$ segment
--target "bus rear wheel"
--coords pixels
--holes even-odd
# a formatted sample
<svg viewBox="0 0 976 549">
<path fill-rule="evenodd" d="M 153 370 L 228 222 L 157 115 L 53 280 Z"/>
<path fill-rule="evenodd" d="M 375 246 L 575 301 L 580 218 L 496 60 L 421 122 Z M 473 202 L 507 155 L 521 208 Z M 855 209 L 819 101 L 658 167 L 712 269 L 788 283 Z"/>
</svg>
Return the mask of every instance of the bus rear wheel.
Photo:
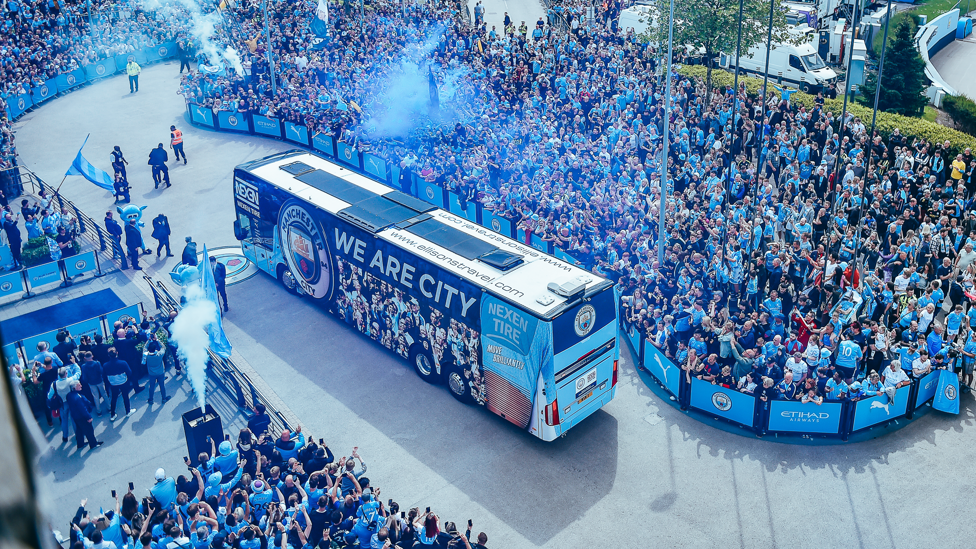
<svg viewBox="0 0 976 549">
<path fill-rule="evenodd" d="M 282 286 L 290 293 L 294 295 L 299 295 L 300 292 L 297 280 L 291 271 L 285 266 L 280 266 L 278 269 L 278 279 Z"/>
<path fill-rule="evenodd" d="M 432 384 L 437 382 L 437 372 L 434 360 L 429 350 L 425 348 L 425 344 L 417 344 L 412 349 L 410 353 L 409 360 L 411 364 L 420 378 L 425 381 Z"/>
<path fill-rule="evenodd" d="M 445 380 L 449 391 L 454 398 L 461 402 L 468 404 L 473 402 L 468 381 L 465 377 L 463 371 L 455 363 L 445 368 Z"/>
</svg>

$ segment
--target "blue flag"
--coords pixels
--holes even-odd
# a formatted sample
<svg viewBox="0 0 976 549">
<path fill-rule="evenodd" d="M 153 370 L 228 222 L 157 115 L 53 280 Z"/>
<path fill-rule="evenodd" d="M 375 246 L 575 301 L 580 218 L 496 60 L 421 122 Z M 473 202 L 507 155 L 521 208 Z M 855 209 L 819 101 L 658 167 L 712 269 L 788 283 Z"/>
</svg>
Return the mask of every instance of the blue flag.
<svg viewBox="0 0 976 549">
<path fill-rule="evenodd" d="M 959 401 L 958 397 L 959 389 L 959 382 L 958 375 L 951 370 L 940 370 L 939 382 L 932 406 L 937 410 L 948 413 L 959 414 Z"/>
<path fill-rule="evenodd" d="M 222 315 L 213 272 L 208 257 L 206 245 L 204 245 L 203 252 L 203 261 L 200 266 L 201 274 L 201 286 L 205 294 L 206 298 L 212 302 L 217 311 L 217 321 L 210 326 L 208 330 L 210 338 L 210 344 L 211 348 L 215 353 L 224 358 L 230 358 L 232 347 L 227 339 L 222 326 Z"/>
<path fill-rule="evenodd" d="M 99 187 L 109 191 L 114 191 L 114 178 L 107 173 L 93 166 L 82 154 L 82 150 L 87 142 L 88 138 L 87 136 L 85 142 L 79 150 L 74 160 L 65 175 L 78 175 L 82 176 Z"/>
</svg>

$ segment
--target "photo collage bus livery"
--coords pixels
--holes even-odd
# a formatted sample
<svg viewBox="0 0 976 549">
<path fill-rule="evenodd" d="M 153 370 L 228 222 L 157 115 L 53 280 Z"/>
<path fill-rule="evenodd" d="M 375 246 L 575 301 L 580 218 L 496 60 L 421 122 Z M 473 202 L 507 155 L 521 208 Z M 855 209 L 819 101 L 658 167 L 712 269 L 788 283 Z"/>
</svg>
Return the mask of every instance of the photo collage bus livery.
<svg viewBox="0 0 976 549">
<path fill-rule="evenodd" d="M 452 396 L 461 401 L 481 405 L 544 440 L 551 441 L 612 400 L 618 375 L 617 305 L 612 282 L 305 151 L 289 151 L 242 164 L 234 171 L 235 235 L 242 243 L 243 254 L 263 271 L 278 279 L 288 291 L 316 301 L 344 322 L 405 359 L 425 382 L 444 382 Z"/>
</svg>

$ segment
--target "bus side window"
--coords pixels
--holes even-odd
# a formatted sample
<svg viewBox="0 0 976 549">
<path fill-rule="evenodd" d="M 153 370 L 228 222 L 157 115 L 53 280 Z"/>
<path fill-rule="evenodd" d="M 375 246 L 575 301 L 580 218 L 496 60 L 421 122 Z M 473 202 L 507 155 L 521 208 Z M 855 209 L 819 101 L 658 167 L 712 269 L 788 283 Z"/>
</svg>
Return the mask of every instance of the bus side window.
<svg viewBox="0 0 976 549">
<path fill-rule="evenodd" d="M 254 237 L 251 233 L 251 227 L 250 218 L 242 214 L 238 214 L 238 219 L 234 225 L 235 238 L 240 241 L 245 240 L 243 239 Z"/>
<path fill-rule="evenodd" d="M 806 70 L 798 57 L 794 55 L 790 55 L 789 60 L 789 65 L 794 68 L 802 72 L 806 72 Z"/>
</svg>

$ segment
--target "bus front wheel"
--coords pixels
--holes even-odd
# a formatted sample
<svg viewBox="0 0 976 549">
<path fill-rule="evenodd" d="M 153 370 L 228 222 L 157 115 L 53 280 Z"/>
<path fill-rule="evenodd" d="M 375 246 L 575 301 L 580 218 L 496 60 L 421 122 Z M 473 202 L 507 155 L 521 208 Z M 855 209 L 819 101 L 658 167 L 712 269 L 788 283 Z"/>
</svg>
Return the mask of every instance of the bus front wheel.
<svg viewBox="0 0 976 549">
<path fill-rule="evenodd" d="M 437 372 L 434 360 L 429 350 L 422 344 L 417 344 L 411 351 L 409 360 L 419 377 L 423 380 L 429 383 L 437 383 Z"/>
<path fill-rule="evenodd" d="M 290 293 L 294 295 L 300 294 L 297 280 L 292 272 L 285 266 L 280 266 L 278 269 L 278 279 L 282 286 Z"/>
<path fill-rule="evenodd" d="M 468 404 L 473 402 L 470 390 L 470 386 L 461 369 L 455 363 L 445 368 L 445 380 L 449 391 L 454 398 L 461 402 Z"/>
</svg>

